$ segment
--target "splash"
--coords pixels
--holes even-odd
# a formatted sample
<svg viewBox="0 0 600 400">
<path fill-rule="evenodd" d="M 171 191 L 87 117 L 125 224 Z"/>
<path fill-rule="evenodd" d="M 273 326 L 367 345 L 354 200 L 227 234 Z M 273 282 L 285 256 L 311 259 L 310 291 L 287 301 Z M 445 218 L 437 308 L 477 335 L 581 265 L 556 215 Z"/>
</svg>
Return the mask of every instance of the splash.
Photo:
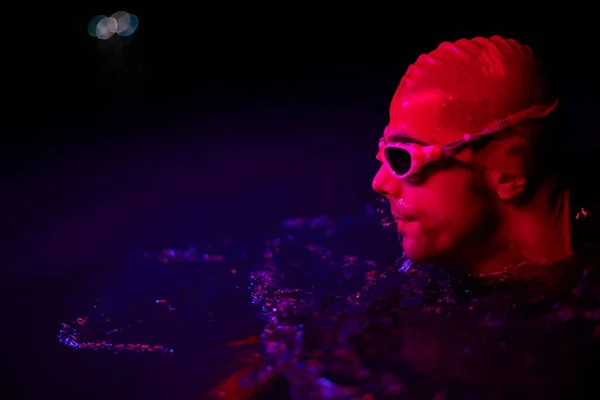
<svg viewBox="0 0 600 400">
<path fill-rule="evenodd" d="M 153 344 L 134 342 L 114 342 L 110 340 L 112 336 L 126 335 L 130 331 L 135 330 L 131 327 L 144 324 L 144 320 L 137 319 L 126 325 L 125 328 L 116 326 L 110 318 L 104 313 L 97 313 L 92 316 L 79 317 L 69 324 L 63 322 L 57 336 L 58 342 L 68 347 L 81 350 L 96 351 L 108 351 L 116 354 L 122 352 L 173 354 L 174 350 L 159 344 Z M 175 309 L 163 299 L 159 299 L 155 301 L 156 308 L 160 309 L 158 313 L 175 311 Z M 98 310 L 100 299 L 96 299 L 96 303 L 91 309 Z M 98 335 L 98 332 L 103 332 L 103 334 Z"/>
<path fill-rule="evenodd" d="M 257 244 L 239 244 L 226 238 L 219 246 L 190 246 L 183 249 L 169 248 L 141 253 L 142 258 L 163 268 L 164 273 L 181 276 L 177 282 L 158 282 L 158 288 L 178 285 L 182 287 L 168 291 L 170 295 L 149 299 L 142 296 L 129 304 L 115 305 L 110 293 L 90 299 L 83 293 L 76 297 L 80 314 L 69 321 L 61 322 L 57 340 L 65 346 L 82 351 L 153 353 L 174 355 L 178 349 L 177 340 L 161 341 L 159 332 L 169 331 L 171 337 L 180 334 L 191 318 L 199 318 L 204 310 L 208 316 L 204 324 L 214 323 L 215 317 L 211 307 L 218 306 L 224 291 L 232 289 L 242 293 L 255 311 L 255 318 L 262 319 L 266 326 L 261 337 L 268 354 L 279 354 L 282 337 L 288 335 L 287 341 L 300 346 L 302 337 L 300 324 L 284 325 L 289 317 L 327 297 L 354 303 L 374 284 L 378 273 L 376 262 L 351 253 L 357 227 L 372 229 L 377 225 L 378 215 L 371 206 L 366 206 L 361 217 L 335 219 L 325 215 L 309 218 L 302 217 L 286 219 L 280 225 L 279 235 Z M 228 282 L 230 289 L 225 289 L 215 282 L 216 277 Z M 204 296 L 201 300 L 189 300 L 200 293 Z M 134 283 L 130 292 L 138 290 Z M 182 296 L 184 289 L 191 295 Z"/>
<path fill-rule="evenodd" d="M 250 320 L 261 322 L 256 332 L 246 335 L 236 330 L 231 337 L 217 337 L 216 346 L 241 350 L 251 348 L 250 364 L 240 364 L 236 373 L 212 393 L 221 398 L 235 398 L 235 390 L 257 391 L 274 376 L 283 375 L 291 383 L 294 398 L 357 398 L 376 389 L 395 398 L 409 386 L 410 381 L 392 371 L 380 376 L 368 369 L 347 343 L 353 324 L 340 328 L 341 315 L 360 318 L 360 328 L 382 336 L 380 340 L 365 340 L 360 346 L 373 346 L 374 355 L 381 349 L 385 356 L 403 354 L 396 346 L 398 335 L 412 334 L 393 324 L 415 316 L 432 324 L 432 330 L 417 344 L 424 355 L 453 337 L 434 328 L 441 323 L 459 336 L 470 337 L 471 342 L 441 346 L 449 350 L 449 360 L 477 356 L 477 339 L 506 328 L 511 313 L 524 309 L 529 300 L 546 295 L 543 282 L 516 292 L 528 295 L 523 299 L 510 297 L 505 290 L 511 283 L 494 277 L 477 284 L 470 278 L 437 267 L 414 263 L 403 257 L 390 262 L 365 258 L 366 253 L 382 255 L 365 244 L 379 244 L 387 236 L 381 228 L 380 217 L 384 212 L 383 207 L 366 206 L 361 217 L 336 219 L 324 214 L 313 218 L 299 217 L 282 221 L 278 234 L 270 239 L 239 243 L 233 240 L 225 240 L 217 245 L 193 246 L 183 249 L 170 248 L 143 253 L 141 258 L 148 262 L 139 268 L 154 268 L 156 284 L 144 292 L 138 288 L 142 270 L 135 271 L 132 285 L 120 289 L 120 293 L 131 292 L 136 301 L 118 306 L 119 301 L 111 300 L 111 293 L 88 299 L 88 303 L 71 323 L 61 323 L 58 342 L 77 351 L 118 353 L 123 352 L 165 354 L 178 357 L 188 352 L 183 336 L 211 343 L 207 328 L 223 319 L 234 320 L 240 328 Z M 570 321 L 583 314 L 588 322 L 596 324 L 598 309 L 573 310 L 570 305 L 557 303 L 548 315 L 543 315 L 541 329 L 535 340 L 546 337 L 547 321 Z M 357 382 L 364 382 L 366 375 L 372 380 L 357 393 L 322 374 L 323 368 L 333 366 L 341 368 L 346 376 Z M 517 356 L 523 353 L 517 345 L 499 341 L 503 352 L 512 345 Z M 579 297 L 586 295 L 587 285 L 573 287 L 573 294 Z M 214 308 L 232 304 L 238 307 L 219 313 Z M 201 327 L 189 334 L 189 326 L 195 323 Z M 385 343 L 385 348 L 377 349 L 377 343 Z"/>
<path fill-rule="evenodd" d="M 396 217 L 393 216 L 387 206 L 387 201 L 385 197 L 381 196 L 377 196 L 376 200 L 377 204 L 376 213 L 380 218 L 380 224 L 384 231 L 389 231 L 387 232 L 395 231 L 396 221 Z"/>
</svg>

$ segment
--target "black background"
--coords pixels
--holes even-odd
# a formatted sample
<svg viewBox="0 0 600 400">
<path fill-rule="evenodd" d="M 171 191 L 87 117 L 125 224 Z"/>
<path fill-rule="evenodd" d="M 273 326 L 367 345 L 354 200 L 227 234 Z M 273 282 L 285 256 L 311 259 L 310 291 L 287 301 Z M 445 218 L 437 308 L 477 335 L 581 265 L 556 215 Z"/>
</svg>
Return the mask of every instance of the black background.
<svg viewBox="0 0 600 400">
<path fill-rule="evenodd" d="M 478 18 L 468 14 L 479 10 L 454 9 L 469 22 L 452 19 L 443 11 L 415 12 L 401 5 L 367 11 L 364 5 L 338 7 L 288 3 L 260 7 L 255 4 L 185 5 L 158 4 L 146 7 L 119 3 L 115 6 L 34 7 L 30 10 L 6 13 L 1 161 L 6 255 L 4 280 L 7 310 L 6 347 L 16 354 L 11 364 L 12 398 L 23 398 L 21 393 L 68 393 L 67 378 L 57 384 L 47 371 L 61 363 L 52 349 L 61 301 L 81 277 L 91 272 L 118 268 L 127 253 L 172 246 L 186 246 L 190 240 L 208 239 L 233 233 L 251 236 L 272 232 L 283 217 L 328 213 L 344 215 L 360 212 L 364 204 L 374 199 L 369 182 L 377 167 L 374 157 L 376 142 L 386 122 L 388 102 L 407 66 L 420 54 L 432 50 L 439 42 L 496 34 L 521 39 L 543 55 L 553 67 L 567 103 L 572 134 L 568 146 L 580 150 L 598 146 L 596 112 L 598 86 L 595 24 L 563 15 L 558 18 L 516 16 L 508 18 L 483 10 Z M 137 14 L 140 28 L 129 38 L 102 42 L 87 35 L 87 23 L 92 16 L 122 10 Z"/>
</svg>

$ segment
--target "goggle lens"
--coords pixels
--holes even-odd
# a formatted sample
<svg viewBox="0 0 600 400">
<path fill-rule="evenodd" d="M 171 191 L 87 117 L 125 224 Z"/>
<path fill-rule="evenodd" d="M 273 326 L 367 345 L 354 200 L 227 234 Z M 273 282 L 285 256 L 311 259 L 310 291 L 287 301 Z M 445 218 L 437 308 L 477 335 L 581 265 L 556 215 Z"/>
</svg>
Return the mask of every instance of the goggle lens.
<svg viewBox="0 0 600 400">
<path fill-rule="evenodd" d="M 383 154 L 387 162 L 392 170 L 395 174 L 400 176 L 404 175 L 410 171 L 412 162 L 412 158 L 410 153 L 405 149 L 392 147 L 388 147 L 384 149 Z"/>
</svg>

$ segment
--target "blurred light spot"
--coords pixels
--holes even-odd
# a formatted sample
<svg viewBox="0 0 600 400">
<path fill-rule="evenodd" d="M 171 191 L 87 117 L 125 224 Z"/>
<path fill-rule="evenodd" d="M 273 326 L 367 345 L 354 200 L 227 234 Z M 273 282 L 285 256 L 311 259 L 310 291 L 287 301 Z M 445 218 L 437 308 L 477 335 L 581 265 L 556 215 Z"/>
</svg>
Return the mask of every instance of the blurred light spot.
<svg viewBox="0 0 600 400">
<path fill-rule="evenodd" d="M 133 14 L 128 13 L 124 11 L 120 11 L 111 15 L 111 17 L 107 17 L 103 15 L 97 15 L 91 19 L 88 25 L 88 34 L 93 37 L 103 40 L 106 40 L 112 37 L 115 33 L 121 36 L 130 36 L 137 30 L 138 24 L 138 18 Z"/>
<path fill-rule="evenodd" d="M 137 29 L 138 25 L 138 18 L 136 15 L 132 14 L 128 14 L 129 16 L 129 24 L 128 28 L 118 34 L 121 36 L 129 36 L 133 34 Z"/>
<path fill-rule="evenodd" d="M 111 24 L 111 20 L 114 21 L 114 19 L 110 18 L 104 18 L 97 24 L 96 29 L 96 36 L 97 38 L 102 40 L 106 40 L 113 36 L 114 34 L 114 30 L 110 31 L 114 24 Z"/>
<path fill-rule="evenodd" d="M 117 24 L 116 33 L 120 34 L 127 30 L 130 26 L 130 14 L 124 11 L 119 11 L 110 16 L 116 21 Z"/>
<path fill-rule="evenodd" d="M 101 21 L 107 17 L 103 15 L 97 15 L 91 19 L 88 25 L 88 34 L 93 37 L 97 37 L 96 30 L 97 32 L 97 27 L 100 22 Z"/>
<path fill-rule="evenodd" d="M 113 34 L 117 32 L 118 27 L 118 23 L 117 22 L 113 17 L 109 17 L 108 19 L 107 17 L 107 28 L 109 32 L 113 33 Z"/>
</svg>

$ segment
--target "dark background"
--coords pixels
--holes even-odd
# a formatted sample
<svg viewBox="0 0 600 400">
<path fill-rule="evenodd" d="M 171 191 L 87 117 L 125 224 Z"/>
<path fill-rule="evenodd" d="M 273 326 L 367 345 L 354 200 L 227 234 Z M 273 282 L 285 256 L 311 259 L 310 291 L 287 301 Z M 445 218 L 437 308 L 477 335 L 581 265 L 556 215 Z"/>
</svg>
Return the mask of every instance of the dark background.
<svg viewBox="0 0 600 400">
<path fill-rule="evenodd" d="M 369 181 L 377 167 L 374 157 L 377 140 L 386 122 L 388 103 L 405 69 L 421 53 L 430 51 L 442 41 L 497 34 L 521 39 L 546 57 L 562 87 L 572 133 L 568 146 L 580 151 L 598 146 L 596 112 L 598 85 L 596 54 L 597 35 L 588 23 L 568 20 L 579 32 L 549 19 L 506 20 L 495 24 L 482 17 L 480 28 L 446 20 L 447 26 L 435 23 L 433 17 L 390 9 L 373 10 L 372 18 L 361 7 L 351 10 L 282 3 L 263 9 L 224 4 L 222 10 L 195 4 L 177 8 L 164 4 L 146 8 L 106 5 L 95 8 L 90 6 L 11 13 L 11 40 L 5 40 L 3 136 L 1 150 L 3 223 L 6 247 L 3 280 L 7 322 L 5 347 L 16 355 L 10 361 L 12 398 L 69 392 L 68 379 L 55 380 L 61 362 L 52 348 L 62 299 L 87 273 L 120 268 L 126 254 L 170 246 L 183 247 L 191 240 L 205 240 L 234 233 L 248 236 L 269 234 L 284 217 L 329 214 L 347 215 L 360 212 L 364 204 L 374 200 Z M 122 10 L 137 14 L 140 26 L 129 40 L 101 42 L 87 35 L 87 23 L 92 16 Z"/>
</svg>

